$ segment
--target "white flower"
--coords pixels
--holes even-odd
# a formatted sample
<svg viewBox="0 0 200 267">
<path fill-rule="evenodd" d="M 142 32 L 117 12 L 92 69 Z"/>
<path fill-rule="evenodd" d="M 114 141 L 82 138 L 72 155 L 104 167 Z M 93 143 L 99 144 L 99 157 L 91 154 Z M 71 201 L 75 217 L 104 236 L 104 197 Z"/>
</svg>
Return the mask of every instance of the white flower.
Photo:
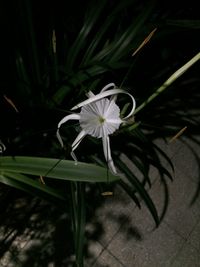
<svg viewBox="0 0 200 267">
<path fill-rule="evenodd" d="M 78 135 L 72 145 L 72 150 L 71 154 L 74 160 L 77 161 L 74 151 L 78 146 L 82 140 L 86 135 L 90 135 L 97 138 L 102 138 L 104 155 L 107 162 L 110 170 L 115 174 L 117 174 L 115 166 L 111 156 L 111 152 L 110 145 L 109 135 L 115 132 L 119 127 L 121 123 L 122 123 L 132 115 L 135 109 L 135 100 L 132 95 L 121 89 L 116 89 L 115 85 L 114 83 L 110 83 L 103 88 L 99 94 L 95 95 L 90 91 L 88 94 L 88 99 L 80 103 L 70 110 L 81 108 L 80 114 L 71 114 L 64 117 L 58 124 L 57 137 L 62 147 L 63 147 L 63 142 L 59 132 L 60 126 L 69 120 L 79 120 L 80 126 L 82 130 Z M 118 94 L 127 94 L 131 98 L 132 102 L 132 108 L 129 114 L 125 118 L 121 119 L 120 116 L 120 110 L 115 102 Z M 110 99 L 106 98 L 110 96 Z"/>
</svg>

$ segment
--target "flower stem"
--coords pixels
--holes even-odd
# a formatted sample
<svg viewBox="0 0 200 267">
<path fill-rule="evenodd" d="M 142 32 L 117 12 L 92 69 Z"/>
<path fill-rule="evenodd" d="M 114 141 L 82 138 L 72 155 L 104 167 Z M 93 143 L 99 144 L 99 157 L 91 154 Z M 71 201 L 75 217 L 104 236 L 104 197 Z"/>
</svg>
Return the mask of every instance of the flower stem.
<svg viewBox="0 0 200 267">
<path fill-rule="evenodd" d="M 135 110 L 134 114 L 138 113 L 141 109 L 142 109 L 155 98 L 169 86 L 178 78 L 186 71 L 195 63 L 200 59 L 200 52 L 199 52 L 190 60 L 175 72 L 159 87 L 156 91 Z"/>
</svg>

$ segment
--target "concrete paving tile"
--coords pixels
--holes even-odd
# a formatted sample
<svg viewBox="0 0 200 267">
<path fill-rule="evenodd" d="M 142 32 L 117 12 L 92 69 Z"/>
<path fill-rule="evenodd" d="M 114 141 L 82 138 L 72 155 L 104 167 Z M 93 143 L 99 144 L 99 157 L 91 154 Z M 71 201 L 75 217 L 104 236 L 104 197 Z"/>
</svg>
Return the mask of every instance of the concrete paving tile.
<svg viewBox="0 0 200 267">
<path fill-rule="evenodd" d="M 176 258 L 172 264 L 171 263 L 171 267 L 199 267 L 200 265 L 200 254 L 198 250 L 197 250 L 193 247 L 187 243 L 185 243 L 185 244 L 178 254 L 177 254 Z"/>
<path fill-rule="evenodd" d="M 196 182 L 200 182 L 200 171 L 199 167 L 200 161 L 200 146 L 199 146 L 189 139 L 183 138 L 183 142 L 181 145 L 181 149 L 178 150 L 176 154 L 175 153 L 172 159 L 175 166 L 177 168 L 182 171 L 185 175 L 189 176 L 192 180 Z M 198 158 L 199 156 L 199 160 Z"/>
<path fill-rule="evenodd" d="M 99 208 L 97 210 L 93 219 L 92 219 L 89 228 L 87 225 L 87 232 L 89 232 L 89 236 L 95 236 L 95 232 L 99 233 L 97 237 L 96 241 L 99 241 L 104 247 L 107 246 L 107 245 L 123 223 L 127 220 L 128 216 L 135 208 L 135 204 L 131 198 L 119 187 L 118 186 L 114 192 L 114 195 L 106 198 L 104 204 Z"/>
<path fill-rule="evenodd" d="M 138 179 L 138 180 L 142 182 L 144 178 L 143 174 L 141 172 L 135 165 L 126 155 L 122 153 L 120 156 L 120 158 L 126 165 L 130 170 Z M 158 175 L 158 171 L 154 166 L 150 166 L 150 169 L 148 174 L 151 181 L 152 184 L 156 179 Z M 129 183 L 127 179 L 125 177 L 126 182 L 128 182 Z"/>
<path fill-rule="evenodd" d="M 103 206 L 98 209 L 95 215 L 95 221 L 90 225 L 89 229 L 90 234 L 95 231 L 95 223 L 101 226 L 101 234 L 100 239 L 97 239 L 105 248 L 112 238 L 119 229 L 121 225 L 128 221 L 129 221 L 129 215 L 133 213 L 135 209 L 138 209 L 132 199 L 124 192 L 118 187 L 117 187 L 113 197 L 107 198 Z M 159 214 L 163 213 L 162 212 L 165 201 L 165 196 L 163 184 L 158 181 L 152 187 L 149 191 L 151 196 L 155 202 L 156 208 L 158 205 Z M 153 220 L 148 211 L 147 211 L 149 218 L 149 222 L 150 220 L 154 226 Z M 140 212 L 140 210 L 137 211 Z"/>
<path fill-rule="evenodd" d="M 22 235 L 23 236 L 17 236 L 15 240 L 13 242 L 11 246 L 11 250 L 13 248 L 14 250 L 19 251 L 27 244 L 28 240 Z"/>
<path fill-rule="evenodd" d="M 103 251 L 103 252 L 92 267 L 125 267 L 119 260 L 106 250 Z"/>
<path fill-rule="evenodd" d="M 135 227 L 138 227 L 138 237 L 141 238 L 136 238 L 130 235 L 129 236 L 124 236 L 124 232 L 120 231 L 108 246 L 108 250 L 120 260 L 124 266 L 129 267 L 137 266 L 142 267 L 147 267 L 152 266 L 156 267 L 167 266 L 175 256 L 182 246 L 185 241 L 164 223 L 161 224 L 158 228 L 153 231 L 149 226 L 147 220 L 146 222 L 145 217 L 143 217 L 143 221 L 140 221 L 140 224 L 134 222 L 134 218 L 132 218 Z"/>
<path fill-rule="evenodd" d="M 130 199 L 119 190 L 119 194 L 123 200 L 124 201 L 114 201 L 114 203 L 112 198 L 107 200 L 104 207 L 97 212 L 99 220 L 101 222 L 104 232 L 101 237 L 99 241 L 104 247 L 107 246 L 119 229 L 122 234 L 129 239 L 130 238 L 134 238 L 137 240 L 142 240 L 144 235 L 154 230 L 155 228 L 155 223 L 152 216 L 147 208 L 143 202 L 141 210 L 137 208 Z M 158 211 L 159 216 L 162 213 L 165 201 L 165 196 L 163 184 L 159 179 L 153 184 L 152 188 L 148 192 L 154 203 Z M 142 224 L 140 223 L 142 222 L 146 223 L 145 227 L 140 228 Z"/>
<path fill-rule="evenodd" d="M 153 143 L 159 148 L 163 151 L 162 152 L 166 154 L 166 155 L 172 163 L 174 165 L 173 159 L 174 155 L 176 155 L 181 148 L 181 141 L 179 140 L 174 141 L 173 143 L 169 143 L 166 141 L 162 139 L 155 139 Z M 174 174 L 173 170 L 172 168 L 164 156 L 158 151 L 157 150 L 158 157 L 159 155 L 160 163 L 161 163 L 163 167 L 165 167 L 172 176 L 173 178 Z M 153 170 L 153 174 L 157 179 L 159 177 L 159 173 L 158 173 L 157 169 L 155 170 Z M 155 175 L 154 174 L 157 173 L 157 176 Z M 151 175 L 151 172 L 150 173 Z"/>
<path fill-rule="evenodd" d="M 169 201 L 168 208 L 163 221 L 159 227 L 154 232 L 155 225 L 151 216 L 147 208 L 143 204 L 141 210 L 136 208 L 129 218 L 129 221 L 123 224 L 121 228 L 109 245 L 108 248 L 126 267 L 139 266 L 141 267 L 146 266 L 167 266 L 171 264 L 171 262 L 185 242 L 186 238 L 191 232 L 198 220 L 200 215 L 199 202 L 194 203 L 192 207 L 190 205 L 193 193 L 196 188 L 196 184 L 185 176 L 183 176 L 180 172 L 176 174 L 175 181 L 167 183 L 169 192 Z M 158 214 L 161 215 L 166 199 L 163 183 L 158 178 L 149 191 L 148 191 L 158 211 Z"/>
<path fill-rule="evenodd" d="M 182 144 L 180 139 L 178 139 L 172 142 L 170 142 L 170 138 L 169 138 L 166 140 L 162 139 L 158 138 L 160 139 L 155 139 L 153 143 L 154 143 L 167 154 L 170 159 L 174 157 L 173 156 L 177 153 L 178 153 L 179 149 L 180 149 Z M 162 160 L 164 160 L 163 158 Z"/>
<path fill-rule="evenodd" d="M 192 244 L 191 245 L 197 249 L 198 249 L 198 250 L 200 254 L 200 221 L 199 221 L 194 228 L 190 235 L 188 239 L 188 243 Z"/>
<path fill-rule="evenodd" d="M 195 264 L 199 262 L 200 240 L 199 242 L 200 230 L 200 196 L 193 205 L 190 205 L 197 188 L 198 178 L 198 168 L 195 167 L 196 163 L 190 149 L 177 140 L 169 145 L 158 139 L 157 143 L 168 155 L 174 161 L 176 172 L 174 182 L 167 182 L 169 193 L 169 205 L 163 221 L 157 230 L 155 224 L 147 208 L 142 203 L 142 210 L 138 209 L 130 198 L 118 186 L 111 197 L 107 197 L 104 204 L 96 211 L 94 218 L 88 226 L 87 230 L 90 236 L 97 230 L 96 226 L 101 228 L 100 233 L 94 241 L 90 241 L 88 252 L 85 262 L 85 267 L 104 267 L 108 266 L 121 267 L 141 267 L 145 266 L 162 267 L 166 267 L 172 264 L 173 267 L 184 266 L 200 266 Z M 163 185 L 156 174 L 156 171 L 152 169 L 152 173 L 157 177 L 153 182 L 152 188 L 148 191 L 154 202 L 159 214 L 161 214 L 165 203 L 165 193 Z M 0 260 L 0 266 L 5 267 L 13 267 L 12 262 L 7 255 L 5 258 Z M 23 238 L 20 239 L 22 243 L 16 242 L 16 247 L 24 247 Z M 22 252 L 19 258 L 22 262 L 26 258 Z M 191 143 L 195 150 L 197 145 Z M 30 244 L 25 246 L 26 251 Z M 130 168 L 134 167 L 128 162 Z M 185 245 L 186 239 L 188 241 Z"/>
<path fill-rule="evenodd" d="M 19 263 L 19 262 L 13 255 L 10 251 L 7 251 L 0 260 L 0 266 L 7 267 L 13 267 L 20 266 Z"/>
<path fill-rule="evenodd" d="M 187 239 L 193 228 L 199 220 L 200 216 L 200 198 L 197 198 L 195 202 L 191 204 L 194 196 L 197 189 L 197 184 L 192 181 L 191 178 L 184 174 L 178 170 L 176 170 L 176 174 L 173 183 L 170 184 L 169 189 L 169 204 L 167 213 L 164 219 L 165 222 L 184 238 Z"/>
<path fill-rule="evenodd" d="M 85 254 L 84 266 L 87 267 L 91 267 L 97 259 L 103 250 L 104 249 L 100 243 L 96 241 L 91 240 L 93 241 L 89 241 L 87 242 L 88 248 L 86 256 Z"/>
<path fill-rule="evenodd" d="M 170 187 L 173 186 L 173 182 L 167 178 L 165 179 L 166 183 L 164 183 L 159 177 L 154 183 L 151 188 L 148 192 L 149 195 L 154 204 L 158 214 L 158 217 L 162 220 L 167 214 L 169 208 L 169 195 Z M 145 210 L 146 209 L 144 212 L 144 207 L 143 210 L 140 212 L 143 213 L 145 212 L 145 216 L 147 218 L 146 212 L 152 221 L 153 220 L 152 216 L 149 211 L 145 206 Z M 143 202 L 142 204 L 145 205 L 145 204 Z"/>
<path fill-rule="evenodd" d="M 25 263 L 28 259 L 29 255 L 29 251 L 33 251 L 32 253 L 34 253 L 36 252 L 32 250 L 37 247 L 39 247 L 42 243 L 42 241 L 40 240 L 33 240 L 35 239 L 28 241 L 27 243 L 19 253 L 17 256 L 18 260 L 22 263 L 24 264 L 24 261 Z"/>
</svg>

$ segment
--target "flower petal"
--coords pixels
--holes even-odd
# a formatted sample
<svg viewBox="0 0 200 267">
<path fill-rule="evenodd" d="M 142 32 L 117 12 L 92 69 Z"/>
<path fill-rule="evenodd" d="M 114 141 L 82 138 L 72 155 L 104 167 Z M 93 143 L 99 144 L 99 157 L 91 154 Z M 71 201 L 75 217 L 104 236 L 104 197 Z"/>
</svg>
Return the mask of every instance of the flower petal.
<svg viewBox="0 0 200 267">
<path fill-rule="evenodd" d="M 91 103 L 106 97 L 108 96 L 115 95 L 120 93 L 124 93 L 125 91 L 121 89 L 112 89 L 107 91 L 106 91 L 98 94 L 89 98 L 73 107 L 71 110 L 74 110 L 86 105 L 90 104 Z"/>
<path fill-rule="evenodd" d="M 91 91 L 90 91 L 85 95 L 89 98 L 95 96 L 93 92 Z"/>
<path fill-rule="evenodd" d="M 78 146 L 87 133 L 83 130 L 78 134 L 78 135 L 75 140 L 72 144 L 72 148 L 71 155 L 75 162 L 76 165 L 78 161 L 76 156 L 74 152 L 74 151 Z"/>
<path fill-rule="evenodd" d="M 134 97 L 130 94 L 124 90 L 120 89 L 110 89 L 112 90 L 104 91 L 102 92 L 94 96 L 93 96 L 86 100 L 78 104 L 71 109 L 72 110 L 74 110 L 84 106 L 101 99 L 106 97 L 109 96 L 120 94 L 125 94 L 129 96 L 131 98 L 132 102 L 132 108 L 128 115 L 122 119 L 128 119 L 134 112 L 136 105 Z"/>
<path fill-rule="evenodd" d="M 78 114 L 72 114 L 65 116 L 58 124 L 58 128 L 56 134 L 57 137 L 62 147 L 64 146 L 62 139 L 60 135 L 59 130 L 60 126 L 69 120 L 78 120 L 80 119 L 80 115 Z"/>
<path fill-rule="evenodd" d="M 72 151 L 74 151 L 78 146 L 82 140 L 86 135 L 87 134 L 83 129 L 78 135 L 75 140 L 72 144 Z"/>
<path fill-rule="evenodd" d="M 58 123 L 58 127 L 59 129 L 61 125 L 69 120 L 79 120 L 80 119 L 80 115 L 78 114 L 71 114 L 66 116 Z"/>
<path fill-rule="evenodd" d="M 113 174 L 117 174 L 117 172 L 113 161 L 111 156 L 110 141 L 108 136 L 102 138 L 103 146 L 104 155 L 106 160 L 108 164 L 109 169 L 110 169 Z"/>
<path fill-rule="evenodd" d="M 0 139 L 0 154 L 4 152 L 6 149 L 6 147 L 2 141 Z"/>
<path fill-rule="evenodd" d="M 101 91 L 101 93 L 105 91 L 109 88 L 111 87 L 115 88 L 115 84 L 114 83 L 110 83 L 108 84 L 104 87 L 103 88 Z"/>
<path fill-rule="evenodd" d="M 109 88 L 111 87 L 116 88 L 116 85 L 114 83 L 110 83 L 108 84 L 104 87 L 103 88 L 101 91 L 101 93 L 105 91 Z M 117 95 L 113 95 L 112 97 L 111 95 L 111 101 L 112 99 L 115 103 L 117 99 Z"/>
<path fill-rule="evenodd" d="M 128 115 L 123 118 L 123 120 L 125 120 L 132 116 L 134 112 L 136 107 L 136 103 L 134 97 L 130 94 L 126 92 L 126 94 L 130 96 L 132 101 L 132 108 Z"/>
</svg>

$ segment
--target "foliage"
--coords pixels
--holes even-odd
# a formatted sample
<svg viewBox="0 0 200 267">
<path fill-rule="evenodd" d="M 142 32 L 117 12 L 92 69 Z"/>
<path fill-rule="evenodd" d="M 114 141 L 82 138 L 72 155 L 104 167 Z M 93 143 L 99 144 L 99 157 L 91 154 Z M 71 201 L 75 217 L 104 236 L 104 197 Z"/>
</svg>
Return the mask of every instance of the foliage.
<svg viewBox="0 0 200 267">
<path fill-rule="evenodd" d="M 56 5 L 50 3 L 39 6 L 35 1 L 15 1 L 13 8 L 13 21 L 8 21 L 5 36 L 9 44 L 9 50 L 5 57 L 5 61 L 10 67 L 0 82 L 4 92 L 1 96 L 1 113 L 6 112 L 7 116 L 2 117 L 1 139 L 7 148 L 0 160 L 0 181 L 6 184 L 50 200 L 66 201 L 70 199 L 72 227 L 77 266 L 83 266 L 83 257 L 86 186 L 90 182 L 103 182 L 106 186 L 111 182 L 118 183 L 140 208 L 141 197 L 149 209 L 157 226 L 160 221 L 156 208 L 148 193 L 148 189 L 151 185 L 150 167 L 156 167 L 164 184 L 166 177 L 172 179 L 170 171 L 165 168 L 160 160 L 163 155 L 173 170 L 172 162 L 163 151 L 152 143 L 153 137 L 173 135 L 184 126 L 191 124 L 191 130 L 196 130 L 197 122 L 194 117 L 188 122 L 186 106 L 196 108 L 200 96 L 196 90 L 199 79 L 195 69 L 175 83 L 177 76 L 166 85 L 162 83 L 197 53 L 199 48 L 196 42 L 200 26 L 199 20 L 195 20 L 191 17 L 185 17 L 184 6 L 182 10 L 182 18 L 174 18 L 167 8 L 163 9 L 156 1 L 143 1 L 129 0 L 116 2 L 108 1 L 86 2 L 81 9 L 77 9 L 80 1 L 74 1 L 71 8 L 63 1 Z M 85 93 L 92 89 L 97 90 L 110 82 L 114 82 L 118 85 L 127 88 L 137 100 L 138 105 L 137 114 L 133 120 L 112 137 L 113 158 L 119 170 L 126 175 L 126 179 L 120 179 L 108 172 L 103 159 L 101 144 L 98 140 L 88 137 L 78 150 L 80 162 L 76 167 L 70 159 L 70 147 L 74 135 L 79 129 L 73 124 L 63 130 L 66 146 L 65 151 L 61 150 L 55 136 L 58 121 L 77 103 L 85 98 Z M 123 153 L 130 159 L 142 177 L 142 180 L 126 166 L 119 156 Z M 66 187 L 70 188 L 68 196 L 63 188 L 63 183 L 54 182 L 49 178 L 64 179 Z M 188 49 L 178 45 L 190 36 L 194 42 L 188 43 Z M 145 39 L 155 29 L 150 41 L 137 51 Z M 189 93 L 183 93 L 181 89 L 190 87 L 191 101 L 187 97 Z M 176 35 L 177 48 L 174 53 L 173 39 Z M 37 180 L 41 175 L 44 179 L 45 185 Z M 127 99 L 123 99 L 119 104 L 123 105 Z M 157 97 L 164 89 L 165 93 L 161 96 Z M 138 52 L 132 57 L 134 50 Z M 165 88 L 171 86 L 167 92 Z"/>
</svg>

